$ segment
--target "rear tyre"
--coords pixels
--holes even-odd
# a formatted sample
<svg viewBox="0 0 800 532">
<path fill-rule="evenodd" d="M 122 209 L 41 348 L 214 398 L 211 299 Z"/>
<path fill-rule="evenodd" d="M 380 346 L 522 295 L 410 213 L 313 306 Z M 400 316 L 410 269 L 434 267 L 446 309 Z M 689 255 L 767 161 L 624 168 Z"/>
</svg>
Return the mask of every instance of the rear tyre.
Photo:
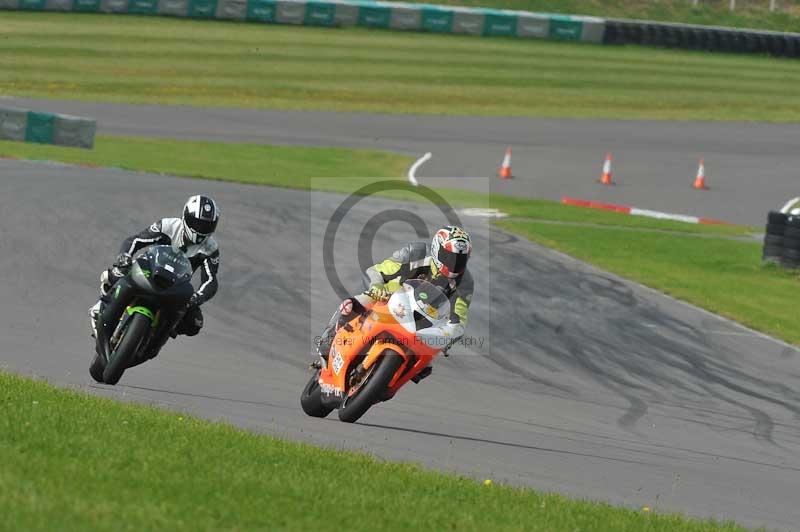
<svg viewBox="0 0 800 532">
<path fill-rule="evenodd" d="M 772 234 L 766 234 L 763 241 L 765 246 L 773 246 L 784 247 L 784 237 Z"/>
<path fill-rule="evenodd" d="M 781 263 L 783 256 L 783 246 L 764 246 L 762 253 L 762 260 L 766 262 Z"/>
<path fill-rule="evenodd" d="M 785 236 L 785 234 L 787 227 L 786 225 L 768 224 L 766 226 L 766 231 L 767 235 L 778 236 L 776 237 L 781 237 Z"/>
<path fill-rule="evenodd" d="M 784 236 L 791 238 L 796 238 L 800 237 L 800 217 L 794 216 L 789 216 L 784 226 Z M 778 226 L 773 225 L 773 226 L 767 225 L 768 229 L 771 227 L 777 229 Z"/>
<path fill-rule="evenodd" d="M 777 211 L 770 211 L 768 214 L 768 219 L 767 223 L 770 225 L 779 225 L 781 226 L 786 224 L 787 218 L 787 214 Z"/>
<path fill-rule="evenodd" d="M 800 266 L 800 250 L 796 250 L 788 248 L 784 248 L 782 254 L 781 263 L 784 267 L 793 269 Z"/>
<path fill-rule="evenodd" d="M 318 382 L 320 370 L 316 370 L 302 391 L 300 402 L 303 410 L 308 416 L 321 418 L 325 418 L 333 409 L 322 404 L 321 390 Z"/>
<path fill-rule="evenodd" d="M 405 360 L 392 350 L 388 349 L 382 352 L 375 364 L 377 365 L 360 388 L 354 395 L 347 397 L 338 412 L 339 419 L 344 422 L 352 423 L 356 421 L 374 404 L 383 400 L 388 386 L 392 379 Z"/>
<path fill-rule="evenodd" d="M 800 250 L 800 238 L 793 237 L 791 238 L 785 238 L 781 244 L 781 248 L 782 247 L 786 249 L 796 250 Z"/>
<path fill-rule="evenodd" d="M 115 385 L 119 380 L 128 366 L 135 356 L 144 339 L 151 324 L 150 319 L 143 315 L 138 313 L 134 313 L 116 349 L 111 355 L 110 359 L 103 373 L 103 380 L 106 384 Z"/>
</svg>

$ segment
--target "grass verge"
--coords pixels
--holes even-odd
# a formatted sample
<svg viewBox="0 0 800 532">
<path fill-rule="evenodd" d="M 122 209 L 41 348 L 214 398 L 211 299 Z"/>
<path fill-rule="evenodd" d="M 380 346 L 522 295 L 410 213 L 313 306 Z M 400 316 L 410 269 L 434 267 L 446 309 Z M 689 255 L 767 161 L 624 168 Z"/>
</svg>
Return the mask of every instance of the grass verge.
<svg viewBox="0 0 800 532">
<path fill-rule="evenodd" d="M 647 231 L 634 232 L 611 227 L 601 228 L 562 226 L 526 221 L 502 221 L 500 226 L 537 242 L 691 303 L 796 344 L 800 344 L 800 332 L 797 328 L 793 298 L 786 295 L 796 292 L 798 285 L 798 275 L 781 268 L 761 265 L 761 245 L 757 242 L 738 241 L 724 238 L 700 238 L 694 236 Z"/>
<path fill-rule="evenodd" d="M 363 454 L 320 449 L 307 445 L 283 441 L 189 416 L 58 389 L 45 384 L 0 372 L 0 453 L 5 464 L 0 469 L 0 512 L 5 523 L 17 530 L 52 530 L 56 522 L 58 530 L 257 530 L 311 530 L 335 523 L 345 523 L 348 530 L 422 530 L 641 531 L 743 531 L 735 525 L 687 520 L 677 516 L 646 513 L 497 485 L 486 486 L 462 477 L 426 471 L 414 465 L 385 463 Z M 423 503 L 425 511 L 414 511 Z"/>
<path fill-rule="evenodd" d="M 560 42 L 377 31 L 247 24 L 121 15 L 4 12 L 0 45 L 0 95 L 78 99 L 87 101 L 372 112 L 632 119 L 739 120 L 794 122 L 800 119 L 800 62 L 773 58 L 632 47 L 612 47 Z"/>
<path fill-rule="evenodd" d="M 285 187 L 307 188 L 311 177 L 331 178 L 331 188 L 346 186 L 348 177 L 395 177 L 403 175 L 414 160 L 409 157 L 378 150 L 293 146 L 174 140 L 137 137 L 97 136 L 94 149 L 88 150 L 59 146 L 7 141 L 0 141 L 0 157 L 55 161 L 192 177 Z"/>
</svg>

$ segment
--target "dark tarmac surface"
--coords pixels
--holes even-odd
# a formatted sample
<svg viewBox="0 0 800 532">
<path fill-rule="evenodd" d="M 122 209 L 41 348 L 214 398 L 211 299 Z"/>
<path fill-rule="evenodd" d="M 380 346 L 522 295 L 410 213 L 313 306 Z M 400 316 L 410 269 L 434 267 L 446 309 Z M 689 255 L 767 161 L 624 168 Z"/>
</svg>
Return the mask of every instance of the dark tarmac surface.
<svg viewBox="0 0 800 532">
<path fill-rule="evenodd" d="M 477 344 L 454 348 L 451 358 L 438 360 L 433 375 L 419 385 L 409 384 L 391 401 L 374 407 L 357 425 L 307 418 L 299 408 L 299 393 L 306 380 L 311 340 L 338 302 L 319 266 L 319 243 L 331 213 L 344 196 L 156 176 L 113 170 L 92 170 L 17 161 L 0 161 L 0 364 L 18 373 L 40 375 L 55 383 L 125 400 L 159 404 L 283 437 L 337 447 L 367 451 L 388 459 L 420 462 L 428 467 L 620 504 L 738 521 L 745 525 L 795 530 L 800 522 L 797 495 L 800 491 L 800 360 L 794 348 L 531 243 L 489 228 L 478 218 L 464 218 L 476 241 L 472 266 L 477 285 L 468 332 Z M 86 310 L 96 296 L 98 272 L 114 257 L 120 240 L 162 216 L 176 215 L 188 195 L 200 192 L 212 193 L 224 210 L 219 235 L 222 255 L 220 294 L 204 307 L 207 325 L 199 337 L 171 341 L 157 359 L 129 371 L 116 388 L 94 384 L 87 373 L 92 349 Z M 438 213 L 426 207 L 372 199 L 359 203 L 343 221 L 337 241 L 337 262 L 344 284 L 356 290 L 360 274 L 352 259 L 360 230 L 378 210 L 401 207 L 420 215 L 432 227 L 442 222 Z M 406 225 L 383 226 L 373 250 L 377 258 L 412 238 Z M 125 131 L 108 126 L 105 133 L 151 134 L 155 131 Z"/>
</svg>

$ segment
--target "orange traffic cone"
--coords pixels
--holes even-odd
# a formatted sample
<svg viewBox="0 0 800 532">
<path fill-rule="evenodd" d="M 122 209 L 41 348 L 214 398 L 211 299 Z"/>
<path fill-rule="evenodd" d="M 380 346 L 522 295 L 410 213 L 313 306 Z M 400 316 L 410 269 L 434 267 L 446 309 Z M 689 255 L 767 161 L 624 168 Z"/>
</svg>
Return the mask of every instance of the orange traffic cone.
<svg viewBox="0 0 800 532">
<path fill-rule="evenodd" d="M 498 177 L 505 179 L 510 179 L 513 177 L 511 169 L 511 154 L 512 152 L 511 147 L 508 147 L 506 151 L 505 155 L 498 173 Z"/>
<path fill-rule="evenodd" d="M 699 164 L 696 178 L 693 184 L 693 188 L 701 190 L 707 190 L 708 188 L 705 183 L 705 178 L 704 159 L 700 158 Z"/>
<path fill-rule="evenodd" d="M 603 185 L 613 185 L 613 179 L 611 167 L 612 155 L 609 151 L 606 155 L 601 176 L 600 181 Z"/>
</svg>

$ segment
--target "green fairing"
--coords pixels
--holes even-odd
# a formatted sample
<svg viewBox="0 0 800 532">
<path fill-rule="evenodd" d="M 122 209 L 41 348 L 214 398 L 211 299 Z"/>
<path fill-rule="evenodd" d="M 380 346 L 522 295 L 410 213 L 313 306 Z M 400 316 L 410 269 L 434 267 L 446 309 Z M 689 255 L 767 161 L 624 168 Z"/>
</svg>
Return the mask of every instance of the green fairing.
<svg viewBox="0 0 800 532">
<path fill-rule="evenodd" d="M 126 310 L 129 315 L 131 315 L 134 313 L 139 313 L 147 317 L 151 320 L 153 328 L 156 328 L 158 324 L 158 320 L 156 315 L 152 311 L 145 307 L 139 306 L 134 306 L 132 307 L 128 307 Z"/>
</svg>

